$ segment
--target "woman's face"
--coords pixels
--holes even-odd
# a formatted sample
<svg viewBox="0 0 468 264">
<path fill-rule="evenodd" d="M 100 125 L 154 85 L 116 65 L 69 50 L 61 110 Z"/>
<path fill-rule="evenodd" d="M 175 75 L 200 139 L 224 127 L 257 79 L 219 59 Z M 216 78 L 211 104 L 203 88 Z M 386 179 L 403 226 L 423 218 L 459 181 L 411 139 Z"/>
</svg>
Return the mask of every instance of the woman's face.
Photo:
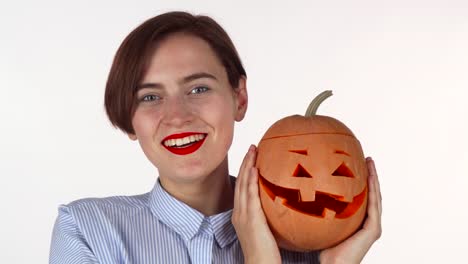
<svg viewBox="0 0 468 264">
<path fill-rule="evenodd" d="M 234 121 L 242 121 L 247 105 L 247 96 L 244 77 L 240 80 L 238 89 L 234 89 L 230 86 L 225 68 L 216 56 L 207 42 L 195 36 L 177 33 L 168 37 L 160 43 L 152 56 L 149 66 L 137 93 L 138 103 L 132 122 L 136 134 L 130 135 L 131 139 L 138 140 L 147 158 L 158 168 L 161 179 L 175 183 L 188 183 L 200 180 L 209 175 L 226 160 L 227 152 L 233 139 Z"/>
</svg>

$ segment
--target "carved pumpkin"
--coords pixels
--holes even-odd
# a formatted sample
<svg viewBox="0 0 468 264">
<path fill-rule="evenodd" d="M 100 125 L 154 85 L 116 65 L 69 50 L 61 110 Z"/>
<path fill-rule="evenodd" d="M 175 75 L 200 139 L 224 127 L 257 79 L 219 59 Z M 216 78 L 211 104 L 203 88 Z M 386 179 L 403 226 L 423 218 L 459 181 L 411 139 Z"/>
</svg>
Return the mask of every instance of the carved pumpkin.
<svg viewBox="0 0 468 264">
<path fill-rule="evenodd" d="M 314 99 L 308 108 L 305 116 L 295 115 L 284 118 L 273 124 L 267 131 L 259 143 L 256 165 L 259 171 L 259 192 L 263 209 L 271 229 L 280 247 L 296 251 L 307 251 L 327 248 L 336 245 L 354 233 L 360 226 L 366 214 L 367 198 L 367 182 L 368 172 L 361 145 L 349 128 L 339 121 L 331 117 L 316 115 L 316 111 L 321 102 L 331 95 L 331 91 L 325 91 Z"/>
</svg>

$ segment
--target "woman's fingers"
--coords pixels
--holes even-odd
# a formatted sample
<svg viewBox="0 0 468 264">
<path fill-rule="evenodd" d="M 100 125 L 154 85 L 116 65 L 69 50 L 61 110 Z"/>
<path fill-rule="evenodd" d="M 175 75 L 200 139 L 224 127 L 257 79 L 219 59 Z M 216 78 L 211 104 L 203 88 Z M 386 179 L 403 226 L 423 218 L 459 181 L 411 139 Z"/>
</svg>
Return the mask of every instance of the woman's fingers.
<svg viewBox="0 0 468 264">
<path fill-rule="evenodd" d="M 245 263 L 280 263 L 280 256 L 278 247 L 274 238 L 269 228 L 261 206 L 258 190 L 258 171 L 255 167 L 256 155 L 256 148 L 253 144 L 245 156 L 240 169 L 236 184 L 235 195 L 235 200 L 232 221 L 242 248 L 245 260 Z"/>
<path fill-rule="evenodd" d="M 248 201 L 250 204 L 249 208 L 253 211 L 262 211 L 259 197 L 258 176 L 258 169 L 252 166 L 251 171 L 249 178 L 248 189 Z M 263 216 L 262 219 L 264 218 Z"/>
<path fill-rule="evenodd" d="M 255 146 L 251 145 L 242 162 L 236 182 L 235 190 L 234 205 L 234 217 L 241 217 L 238 215 L 244 215 L 247 208 L 246 203 L 247 205 L 248 199 L 248 191 L 247 189 L 249 185 L 250 176 L 251 170 L 255 161 Z M 234 220 L 236 221 L 240 219 Z"/>
<path fill-rule="evenodd" d="M 375 241 L 380 237 L 382 232 L 381 221 L 381 214 L 382 210 L 381 203 L 380 188 L 374 163 L 372 159 L 368 156 L 366 163 L 369 174 L 368 183 L 368 194 L 367 217 L 362 228 L 352 236 L 334 247 L 322 250 L 320 254 L 320 262 L 323 263 L 334 262 L 338 259 L 346 260 L 346 263 L 360 263 L 363 258 Z"/>
<path fill-rule="evenodd" d="M 382 213 L 382 196 L 380 186 L 380 184 L 377 172 L 375 167 L 375 163 L 373 162 L 372 161 L 373 168 L 375 175 L 375 179 L 376 191 L 378 198 L 378 202 L 380 216 Z"/>
<path fill-rule="evenodd" d="M 246 179 L 245 174 L 248 163 L 248 161 L 250 158 L 252 146 L 250 146 L 249 149 L 245 155 L 240 168 L 238 176 L 236 180 L 236 191 L 239 192 L 242 188 L 239 186 L 244 186 L 244 179 Z"/>
<path fill-rule="evenodd" d="M 369 174 L 371 175 L 374 188 L 376 197 L 376 201 L 378 206 L 379 213 L 381 214 L 382 210 L 382 198 L 378 176 L 375 165 L 375 163 L 369 156 L 368 160 L 368 164 Z"/>
<path fill-rule="evenodd" d="M 369 188 L 368 213 L 368 217 L 366 221 L 366 225 L 374 235 L 377 240 L 381 235 L 381 217 L 382 209 L 381 200 L 380 187 L 378 182 L 378 178 L 374 162 L 371 158 L 367 158 L 366 161 L 368 167 L 369 173 Z"/>
</svg>

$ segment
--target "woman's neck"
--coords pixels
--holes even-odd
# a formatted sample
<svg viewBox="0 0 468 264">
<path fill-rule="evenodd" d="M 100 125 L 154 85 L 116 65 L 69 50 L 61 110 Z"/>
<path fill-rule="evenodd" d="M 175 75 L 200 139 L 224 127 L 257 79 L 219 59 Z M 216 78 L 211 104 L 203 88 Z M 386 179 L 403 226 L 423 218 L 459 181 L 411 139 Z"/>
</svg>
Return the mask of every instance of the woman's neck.
<svg viewBox="0 0 468 264">
<path fill-rule="evenodd" d="M 200 212 L 206 216 L 214 215 L 228 210 L 233 208 L 234 188 L 229 175 L 227 157 L 210 175 L 208 175 L 200 180 L 193 182 L 183 184 L 179 183 L 175 184 L 171 181 L 167 181 L 164 177 L 160 177 L 161 184 L 164 189 L 174 197 Z"/>
</svg>

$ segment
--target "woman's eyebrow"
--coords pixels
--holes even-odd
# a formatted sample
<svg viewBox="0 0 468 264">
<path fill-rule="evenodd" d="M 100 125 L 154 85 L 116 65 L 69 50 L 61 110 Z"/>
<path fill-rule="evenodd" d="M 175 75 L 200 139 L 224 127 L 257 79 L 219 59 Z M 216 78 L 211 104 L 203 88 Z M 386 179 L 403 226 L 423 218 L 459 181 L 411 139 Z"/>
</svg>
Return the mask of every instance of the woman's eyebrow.
<svg viewBox="0 0 468 264">
<path fill-rule="evenodd" d="M 213 75 L 209 73 L 203 72 L 198 72 L 185 77 L 183 79 L 181 82 L 181 83 L 185 83 L 201 78 L 208 78 L 216 80 L 218 79 Z"/>
<path fill-rule="evenodd" d="M 209 73 L 203 72 L 199 72 L 197 73 L 191 74 L 183 78 L 179 82 L 180 84 L 187 83 L 194 80 L 202 78 L 207 78 L 212 79 L 217 81 L 218 79 L 213 75 Z M 163 88 L 163 85 L 159 83 L 144 83 L 137 86 L 137 90 L 143 89 L 146 88 L 159 88 L 159 89 Z"/>
<path fill-rule="evenodd" d="M 137 85 L 137 91 L 138 91 L 142 89 L 149 88 L 162 89 L 163 87 L 163 85 L 158 83 L 142 83 L 144 84 Z"/>
</svg>

